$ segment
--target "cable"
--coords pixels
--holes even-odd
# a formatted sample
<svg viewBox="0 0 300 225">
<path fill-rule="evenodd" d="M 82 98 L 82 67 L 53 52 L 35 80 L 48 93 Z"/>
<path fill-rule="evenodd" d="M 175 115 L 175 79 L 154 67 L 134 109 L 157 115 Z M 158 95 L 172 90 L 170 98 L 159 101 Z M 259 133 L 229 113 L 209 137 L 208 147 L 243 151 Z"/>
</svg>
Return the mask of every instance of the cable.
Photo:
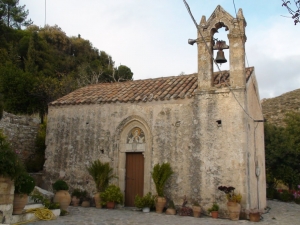
<svg viewBox="0 0 300 225">
<path fill-rule="evenodd" d="M 219 66 L 215 60 L 205 40 L 198 25 L 193 16 L 189 6 L 187 2 L 184 0 L 183 1 L 188 12 L 195 25 L 197 30 L 201 37 L 210 55 L 217 67 L 220 73 L 222 73 Z M 225 81 L 225 82 L 227 86 L 233 95 L 235 99 L 239 105 L 243 110 L 246 115 L 251 119 L 254 121 L 256 120 L 251 116 L 249 114 L 241 104 L 238 100 L 229 84 L 228 84 L 226 80 Z"/>
<path fill-rule="evenodd" d="M 245 50 L 245 57 L 248 68 L 249 66 L 249 64 L 246 51 L 246 47 Z M 237 17 L 237 12 L 236 8 L 235 1 L 233 0 L 234 10 L 235 8 L 236 19 Z M 258 96 L 256 90 L 255 92 L 256 97 L 258 101 L 259 103 L 260 101 L 260 100 Z M 241 26 L 237 26 L 239 27 L 240 34 L 242 35 L 242 33 L 240 27 Z M 251 79 L 253 85 L 255 88 L 255 85 L 253 79 Z"/>
</svg>

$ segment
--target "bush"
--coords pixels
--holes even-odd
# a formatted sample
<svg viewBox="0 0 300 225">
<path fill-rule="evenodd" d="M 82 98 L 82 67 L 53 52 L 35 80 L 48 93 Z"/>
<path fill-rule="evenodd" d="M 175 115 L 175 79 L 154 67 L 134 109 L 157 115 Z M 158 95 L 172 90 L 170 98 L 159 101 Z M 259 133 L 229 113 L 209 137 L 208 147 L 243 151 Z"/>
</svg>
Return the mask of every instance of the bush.
<svg viewBox="0 0 300 225">
<path fill-rule="evenodd" d="M 74 189 L 71 195 L 73 197 L 74 196 L 78 198 L 80 198 L 82 196 L 82 192 L 78 189 Z"/>
<path fill-rule="evenodd" d="M 35 181 L 28 173 L 24 172 L 18 176 L 15 180 L 15 193 L 18 194 L 25 194 L 29 195 L 33 190 L 35 186 Z"/>
<path fill-rule="evenodd" d="M 282 190 L 279 194 L 278 196 L 280 201 L 287 202 L 292 201 L 294 198 L 293 194 L 292 194 L 287 190 Z"/>
<path fill-rule="evenodd" d="M 104 205 L 108 202 L 122 203 L 123 201 L 123 195 L 120 189 L 120 188 L 115 185 L 109 185 L 105 191 L 101 193 L 100 194 L 101 200 L 103 205 Z"/>
<path fill-rule="evenodd" d="M 57 180 L 53 185 L 52 183 L 53 190 L 56 191 L 64 190 L 68 190 L 69 188 L 66 182 L 62 180 Z"/>
<path fill-rule="evenodd" d="M 35 190 L 30 196 L 31 196 L 31 200 L 32 198 L 35 203 L 42 203 L 46 208 L 51 209 L 60 209 L 60 207 L 59 203 L 55 203 L 51 202 L 51 200 L 43 196 L 39 191 Z"/>
<path fill-rule="evenodd" d="M 152 208 L 154 205 L 154 196 L 152 196 L 151 192 L 149 192 L 143 197 L 141 197 L 138 195 L 135 196 L 135 200 L 134 203 L 137 208 L 142 208 L 147 207 Z"/>
<path fill-rule="evenodd" d="M 7 177 L 13 179 L 14 179 L 19 175 L 25 171 L 25 169 L 21 161 L 16 153 L 11 148 L 9 143 L 6 139 L 5 134 L 4 136 L 1 130 L 0 131 L 0 176 Z"/>
<path fill-rule="evenodd" d="M 270 199 L 277 199 L 278 197 L 278 191 L 274 188 L 267 188 L 266 190 L 267 198 Z"/>
</svg>

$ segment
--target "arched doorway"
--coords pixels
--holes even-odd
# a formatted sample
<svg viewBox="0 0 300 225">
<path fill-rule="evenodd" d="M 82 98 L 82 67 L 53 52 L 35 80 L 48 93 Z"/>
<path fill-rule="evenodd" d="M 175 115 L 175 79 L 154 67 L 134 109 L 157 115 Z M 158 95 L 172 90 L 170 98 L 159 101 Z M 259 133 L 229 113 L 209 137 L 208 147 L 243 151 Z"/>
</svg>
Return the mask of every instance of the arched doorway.
<svg viewBox="0 0 300 225">
<path fill-rule="evenodd" d="M 119 144 L 118 165 L 118 169 L 119 185 L 121 189 L 124 193 L 124 200 L 125 206 L 134 206 L 134 199 L 137 194 L 142 196 L 151 190 L 150 186 L 151 178 L 150 174 L 151 170 L 151 152 L 152 148 L 151 141 L 151 135 L 147 125 L 144 120 L 138 117 L 135 117 L 130 120 L 124 125 L 120 135 Z"/>
</svg>

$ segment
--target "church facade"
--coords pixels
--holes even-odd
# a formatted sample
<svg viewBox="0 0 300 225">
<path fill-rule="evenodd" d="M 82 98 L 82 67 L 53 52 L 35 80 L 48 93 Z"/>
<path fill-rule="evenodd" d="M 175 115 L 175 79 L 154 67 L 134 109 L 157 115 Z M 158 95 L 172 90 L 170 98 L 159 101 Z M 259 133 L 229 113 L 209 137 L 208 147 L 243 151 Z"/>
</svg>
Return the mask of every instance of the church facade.
<svg viewBox="0 0 300 225">
<path fill-rule="evenodd" d="M 226 207 L 226 199 L 224 194 L 218 190 L 218 186 L 234 186 L 237 192 L 242 194 L 242 207 L 246 209 L 263 209 L 266 205 L 265 159 L 264 148 L 263 119 L 254 67 L 245 68 L 245 47 L 246 37 L 245 33 L 246 21 L 240 8 L 236 19 L 226 12 L 222 7 L 218 6 L 208 20 L 203 16 L 199 25 L 203 38 L 198 35 L 198 73 L 194 74 L 117 83 L 101 83 L 81 88 L 51 103 L 49 107 L 46 143 L 46 161 L 44 167 L 44 180 L 49 185 L 59 178 L 63 179 L 73 188 L 85 189 L 91 193 L 95 190 L 95 186 L 86 169 L 93 161 L 99 159 L 104 162 L 109 162 L 118 178 L 113 181 L 124 193 L 125 206 L 133 206 L 133 199 L 136 194 L 145 194 L 150 191 L 155 195 L 155 187 L 150 175 L 155 163 L 169 162 L 174 172 L 167 184 L 165 191 L 166 197 L 173 200 L 178 205 L 182 204 L 183 196 L 186 196 L 189 202 L 198 201 L 205 210 L 217 201 L 224 211 Z M 211 54 L 215 44 L 213 38 L 214 32 L 223 27 L 228 30 L 230 70 L 214 72 Z"/>
</svg>

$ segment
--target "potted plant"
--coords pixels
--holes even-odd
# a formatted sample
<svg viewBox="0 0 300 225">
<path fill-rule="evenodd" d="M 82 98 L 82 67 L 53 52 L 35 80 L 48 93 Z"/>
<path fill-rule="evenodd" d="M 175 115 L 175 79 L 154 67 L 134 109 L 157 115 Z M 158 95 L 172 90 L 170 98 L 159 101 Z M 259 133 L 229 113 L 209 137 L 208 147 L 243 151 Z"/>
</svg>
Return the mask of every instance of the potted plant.
<svg viewBox="0 0 300 225">
<path fill-rule="evenodd" d="M 200 217 L 201 213 L 201 208 L 198 202 L 196 201 L 194 201 L 193 204 L 192 208 L 193 212 L 193 216 L 196 217 Z"/>
<path fill-rule="evenodd" d="M 143 212 L 150 212 L 150 208 L 154 206 L 154 196 L 152 196 L 151 192 L 148 192 L 145 196 L 141 197 L 138 195 L 135 196 L 135 200 L 134 203 L 137 208 L 141 208 Z"/>
<path fill-rule="evenodd" d="M 161 164 L 156 164 L 153 169 L 152 176 L 156 189 L 157 195 L 158 195 L 156 199 L 156 212 L 161 214 L 166 204 L 166 199 L 164 196 L 164 187 L 166 182 L 170 177 L 173 173 L 173 172 L 169 163 L 163 163 L 160 165 Z"/>
<path fill-rule="evenodd" d="M 249 220 L 252 222 L 258 222 L 260 221 L 261 211 L 257 209 L 251 209 L 246 212 L 249 216 Z"/>
<path fill-rule="evenodd" d="M 35 182 L 33 178 L 28 173 L 24 172 L 15 178 L 14 182 L 15 188 L 14 195 L 13 210 L 13 214 L 22 214 L 22 212 L 24 208 L 28 201 L 28 196 L 33 190 L 35 186 Z"/>
<path fill-rule="evenodd" d="M 72 204 L 74 207 L 79 206 L 81 195 L 81 191 L 78 189 L 74 189 L 71 195 L 72 199 L 71 197 Z"/>
<path fill-rule="evenodd" d="M 224 186 L 219 186 L 218 189 L 226 194 L 227 200 L 228 200 L 227 205 L 228 210 L 229 212 L 229 216 L 231 220 L 239 220 L 240 210 L 241 212 L 241 207 L 240 203 L 242 198 L 241 194 L 235 194 L 234 192 L 235 188 L 231 186 L 228 187 Z"/>
<path fill-rule="evenodd" d="M 166 214 L 169 215 L 175 215 L 176 214 L 176 210 L 173 200 L 170 200 L 168 206 L 167 211 L 166 209 Z"/>
<path fill-rule="evenodd" d="M 63 210 L 67 211 L 67 209 L 71 201 L 71 197 L 67 190 L 69 189 L 69 188 L 66 182 L 62 180 L 58 180 L 52 185 L 54 192 L 55 190 L 55 195 L 53 201 L 53 202 L 61 204 L 60 205 L 60 209 Z"/>
<path fill-rule="evenodd" d="M 86 190 L 85 190 L 81 192 L 82 203 L 81 204 L 82 207 L 90 207 L 90 202 L 91 198 Z"/>
<path fill-rule="evenodd" d="M 208 209 L 208 212 L 211 214 L 212 218 L 218 218 L 219 205 L 215 202 L 214 202 L 211 208 Z"/>
<path fill-rule="evenodd" d="M 106 207 L 109 209 L 114 209 L 116 203 L 123 203 L 123 195 L 120 189 L 120 188 L 115 185 L 109 185 L 106 189 L 105 191 L 100 194 L 101 200 L 101 202 L 103 205 L 106 204 Z"/>
<path fill-rule="evenodd" d="M 9 143 L 4 135 L 0 129 L 0 190 L 1 188 L 0 197 L 0 204 L 13 204 L 14 194 L 13 187 L 14 189 L 14 184 L 13 180 L 24 171 L 25 171 L 24 167 L 17 154 L 17 153 L 12 150 Z"/>
<path fill-rule="evenodd" d="M 187 195 L 184 195 L 183 200 L 182 206 L 179 208 L 178 213 L 179 216 L 191 216 L 193 215 L 193 211 L 192 208 L 191 208 L 185 205 L 188 203 L 186 196 Z"/>
<path fill-rule="evenodd" d="M 95 160 L 89 167 L 87 167 L 88 172 L 92 177 L 94 181 L 96 186 L 97 192 L 94 196 L 95 200 L 96 208 L 101 208 L 102 206 L 100 197 L 100 193 L 104 191 L 108 187 L 109 183 L 109 181 L 113 178 L 117 176 L 113 175 L 113 170 L 110 166 L 109 163 L 103 163 L 99 160 Z"/>
</svg>

